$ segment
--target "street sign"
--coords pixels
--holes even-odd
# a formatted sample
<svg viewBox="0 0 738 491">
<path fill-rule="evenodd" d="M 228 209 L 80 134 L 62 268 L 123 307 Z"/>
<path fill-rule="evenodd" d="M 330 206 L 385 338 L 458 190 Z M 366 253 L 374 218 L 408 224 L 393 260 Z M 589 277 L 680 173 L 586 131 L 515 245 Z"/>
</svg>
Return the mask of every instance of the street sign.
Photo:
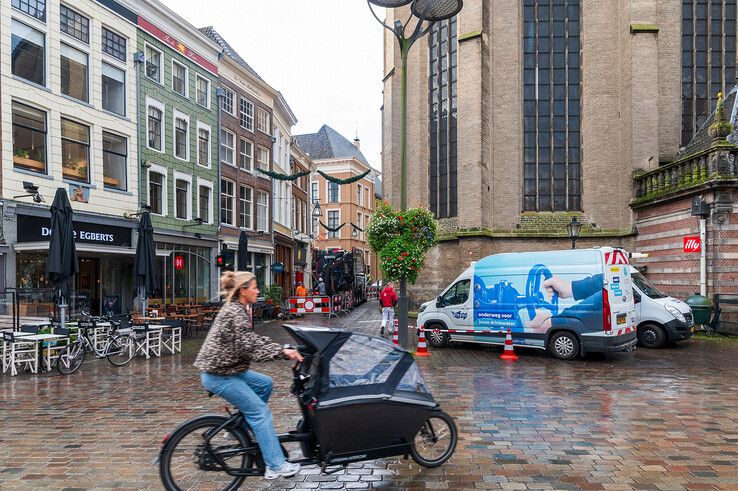
<svg viewBox="0 0 738 491">
<path fill-rule="evenodd" d="M 701 251 L 701 241 L 699 236 L 684 236 L 683 239 L 683 252 L 688 253 L 697 253 Z"/>
<path fill-rule="evenodd" d="M 184 267 L 184 260 L 183 256 L 177 255 L 174 259 L 174 266 L 177 271 L 181 271 Z"/>
</svg>

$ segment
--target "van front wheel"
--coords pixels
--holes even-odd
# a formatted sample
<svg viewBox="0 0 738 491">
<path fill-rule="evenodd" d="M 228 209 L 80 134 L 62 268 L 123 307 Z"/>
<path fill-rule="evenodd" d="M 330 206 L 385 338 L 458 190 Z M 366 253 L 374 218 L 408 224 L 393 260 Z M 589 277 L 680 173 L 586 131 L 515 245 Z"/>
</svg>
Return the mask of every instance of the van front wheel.
<svg viewBox="0 0 738 491">
<path fill-rule="evenodd" d="M 443 328 L 439 325 L 430 325 L 425 331 L 426 339 L 429 345 L 433 348 L 442 348 L 448 345 L 449 338 L 448 333 L 437 330 Z"/>
<path fill-rule="evenodd" d="M 549 341 L 549 350 L 552 355 L 560 359 L 569 360 L 576 358 L 579 354 L 580 349 L 579 342 L 575 335 L 566 331 L 561 331 L 554 334 Z"/>
<path fill-rule="evenodd" d="M 666 340 L 665 334 L 662 328 L 653 324 L 647 324 L 638 328 L 637 335 L 640 345 L 646 348 L 659 348 L 663 346 Z"/>
</svg>

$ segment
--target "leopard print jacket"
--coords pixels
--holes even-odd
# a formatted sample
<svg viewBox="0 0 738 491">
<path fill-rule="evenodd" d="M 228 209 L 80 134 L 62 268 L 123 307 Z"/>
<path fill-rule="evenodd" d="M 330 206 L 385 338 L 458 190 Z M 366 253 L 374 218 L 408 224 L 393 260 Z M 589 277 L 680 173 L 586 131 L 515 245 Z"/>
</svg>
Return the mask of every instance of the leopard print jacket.
<svg viewBox="0 0 738 491">
<path fill-rule="evenodd" d="M 212 374 L 224 376 L 238 374 L 248 370 L 251 361 L 265 361 L 275 359 L 285 358 L 280 345 L 271 341 L 268 337 L 258 335 L 252 330 L 250 310 L 238 302 L 229 302 L 223 306 L 214 321 L 194 363 L 199 370 Z"/>
</svg>

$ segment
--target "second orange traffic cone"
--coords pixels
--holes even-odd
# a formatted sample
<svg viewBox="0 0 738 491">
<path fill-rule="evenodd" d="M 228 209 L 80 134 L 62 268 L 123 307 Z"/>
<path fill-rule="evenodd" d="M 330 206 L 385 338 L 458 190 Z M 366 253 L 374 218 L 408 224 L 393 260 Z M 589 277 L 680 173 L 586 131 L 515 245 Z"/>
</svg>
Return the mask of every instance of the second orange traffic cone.
<svg viewBox="0 0 738 491">
<path fill-rule="evenodd" d="M 421 324 L 420 331 L 418 343 L 417 350 L 414 355 L 424 357 L 431 356 L 427 349 L 426 341 L 424 332 L 424 328 Z"/>
<path fill-rule="evenodd" d="M 513 344 L 512 339 L 511 332 L 510 328 L 508 328 L 506 336 L 505 344 L 503 354 L 499 356 L 502 360 L 514 361 L 518 359 L 518 356 L 514 352 Z"/>
</svg>

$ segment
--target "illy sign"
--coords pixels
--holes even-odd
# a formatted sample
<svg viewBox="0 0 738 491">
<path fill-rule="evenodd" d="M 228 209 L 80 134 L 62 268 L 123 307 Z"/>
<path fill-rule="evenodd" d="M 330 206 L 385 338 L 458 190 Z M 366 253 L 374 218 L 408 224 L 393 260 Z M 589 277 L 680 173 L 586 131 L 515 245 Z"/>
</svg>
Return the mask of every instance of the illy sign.
<svg viewBox="0 0 738 491">
<path fill-rule="evenodd" d="M 701 252 L 701 241 L 699 236 L 684 236 L 683 239 L 683 252 L 688 253 L 696 253 Z"/>
</svg>

